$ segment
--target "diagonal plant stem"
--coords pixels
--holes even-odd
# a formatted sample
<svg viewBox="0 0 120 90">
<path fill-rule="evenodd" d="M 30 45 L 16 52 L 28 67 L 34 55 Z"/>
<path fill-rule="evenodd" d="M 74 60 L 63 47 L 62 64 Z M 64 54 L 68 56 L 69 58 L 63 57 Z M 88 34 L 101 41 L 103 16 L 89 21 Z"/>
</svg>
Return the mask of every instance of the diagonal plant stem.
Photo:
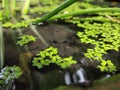
<svg viewBox="0 0 120 90">
<path fill-rule="evenodd" d="M 77 1 L 78 0 L 67 0 L 61 4 L 56 8 L 47 14 L 37 21 L 38 22 L 45 22 L 46 21 L 50 18 L 57 14 L 57 13 L 61 11 L 65 8 Z"/>
<path fill-rule="evenodd" d="M 60 14 L 52 17 L 47 21 L 50 21 L 63 18 L 71 16 L 75 16 L 85 14 L 91 14 L 105 12 L 120 12 L 120 8 L 100 8 L 98 9 L 88 9 L 80 10 L 69 13 L 65 14 Z"/>
</svg>

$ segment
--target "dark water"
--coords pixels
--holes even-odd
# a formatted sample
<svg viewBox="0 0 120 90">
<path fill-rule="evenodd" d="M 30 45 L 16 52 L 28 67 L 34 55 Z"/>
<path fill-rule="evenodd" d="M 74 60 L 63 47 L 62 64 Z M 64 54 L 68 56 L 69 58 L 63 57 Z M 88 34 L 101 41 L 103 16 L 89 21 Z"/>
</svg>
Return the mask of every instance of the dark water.
<svg viewBox="0 0 120 90">
<path fill-rule="evenodd" d="M 58 70 L 52 70 L 48 72 L 43 73 L 37 72 L 39 71 L 34 71 L 34 73 L 31 80 L 27 80 L 29 81 L 25 83 L 16 82 L 15 86 L 13 87 L 15 88 L 10 90 L 120 90 L 120 76 L 119 74 L 113 75 L 109 74 L 105 74 L 98 79 L 94 80 L 95 81 L 89 80 L 91 79 L 87 77 L 88 75 L 86 74 L 88 74 L 83 67 L 80 67 L 80 68 L 73 73 L 72 73 L 68 71 L 64 72 L 66 71 Z M 93 77 L 94 76 L 98 75 L 96 73 L 92 73 Z"/>
</svg>

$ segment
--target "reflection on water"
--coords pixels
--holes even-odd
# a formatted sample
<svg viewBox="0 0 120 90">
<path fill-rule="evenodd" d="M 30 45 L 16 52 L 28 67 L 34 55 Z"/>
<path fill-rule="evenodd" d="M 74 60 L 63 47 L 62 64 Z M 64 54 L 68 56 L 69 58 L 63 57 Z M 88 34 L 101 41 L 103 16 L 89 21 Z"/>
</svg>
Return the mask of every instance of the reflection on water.
<svg viewBox="0 0 120 90">
<path fill-rule="evenodd" d="M 86 74 L 84 69 L 81 67 L 80 66 L 80 70 L 79 68 L 73 75 L 69 75 L 71 74 L 68 72 L 65 73 L 65 78 L 64 76 L 65 80 L 66 85 L 69 85 L 73 83 L 82 83 L 87 82 Z"/>
<path fill-rule="evenodd" d="M 76 74 L 76 78 L 78 76 L 79 77 L 78 82 L 81 83 L 88 81 L 87 80 L 85 76 L 85 70 L 83 68 L 79 68 L 81 69 L 77 70 Z"/>
<path fill-rule="evenodd" d="M 65 83 L 66 85 L 70 85 L 72 82 L 71 83 L 71 78 L 70 73 L 66 72 L 65 75 Z"/>
</svg>

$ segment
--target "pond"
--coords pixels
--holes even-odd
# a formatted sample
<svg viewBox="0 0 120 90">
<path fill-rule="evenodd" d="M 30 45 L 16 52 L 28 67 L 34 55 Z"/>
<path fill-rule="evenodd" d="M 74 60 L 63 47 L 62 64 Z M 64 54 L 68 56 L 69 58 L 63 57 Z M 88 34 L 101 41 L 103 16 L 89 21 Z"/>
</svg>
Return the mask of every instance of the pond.
<svg viewBox="0 0 120 90">
<path fill-rule="evenodd" d="M 119 83 L 120 85 L 120 60 L 119 62 L 120 56 L 120 22 L 120 10 L 119 12 L 120 3 L 119 1 L 111 0 L 97 0 L 99 1 L 91 0 L 78 0 L 73 4 L 66 8 L 62 11 L 57 8 L 59 10 L 55 14 L 57 13 L 58 15 L 49 18 L 49 12 L 66 0 L 35 0 L 35 2 L 28 0 L 27 4 L 30 4 L 27 14 L 24 13 L 27 12 L 23 10 L 23 4 L 26 5 L 24 0 L 15 0 L 17 8 L 16 7 L 13 15 L 12 12 L 9 12 L 11 16 L 5 21 L 6 18 L 0 17 L 0 22 L 2 22 L 0 28 L 1 32 L 3 29 L 3 35 L 4 36 L 0 35 L 1 40 L 0 47 L 1 51 L 0 52 L 0 65 L 1 69 L 0 78 L 0 89 L 3 90 L 102 90 L 119 90 L 120 88 Z M 22 70 L 12 68 L 9 72 L 4 73 L 3 67 L 7 66 L 18 66 Z M 0 13 L 7 10 L 1 5 Z M 47 16 L 42 19 L 40 18 L 46 16 L 48 12 L 48 19 L 44 21 Z M 19 71 L 14 75 L 15 71 Z M 8 4 L 11 10 L 11 5 Z M 19 78 L 14 76 L 17 75 L 19 76 Z M 2 16 L 6 17 L 7 14 Z M 4 3 L 0 1 L 0 4 Z M 3 78 L 4 74 L 6 76 Z"/>
</svg>

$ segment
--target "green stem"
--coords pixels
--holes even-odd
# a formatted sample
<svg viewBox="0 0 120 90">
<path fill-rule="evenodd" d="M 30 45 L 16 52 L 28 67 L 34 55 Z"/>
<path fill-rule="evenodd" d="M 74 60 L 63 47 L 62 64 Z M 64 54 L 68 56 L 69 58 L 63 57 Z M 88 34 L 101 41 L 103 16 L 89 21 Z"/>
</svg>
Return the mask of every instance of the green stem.
<svg viewBox="0 0 120 90">
<path fill-rule="evenodd" d="M 20 28 L 18 28 L 14 31 L 15 30 L 11 30 L 11 32 L 13 39 L 16 45 L 17 39 L 16 41 L 16 36 L 20 36 L 24 35 L 23 34 Z M 25 51 L 29 52 L 29 49 L 27 45 L 25 45 L 24 48 Z M 17 21 L 15 17 L 12 17 L 12 21 L 15 23 L 17 23 Z M 21 49 L 17 46 L 18 51 L 21 55 L 22 52 Z M 15 31 L 16 31 L 16 32 L 15 33 Z M 17 32 L 17 35 L 16 34 Z"/>
<path fill-rule="evenodd" d="M 3 8 L 3 13 L 5 17 L 5 19 L 8 19 L 10 15 L 9 4 L 9 0 L 2 0 Z"/>
<path fill-rule="evenodd" d="M 49 21 L 50 21 L 63 18 L 70 16 L 75 16 L 85 14 L 91 14 L 95 13 L 108 12 L 120 12 L 120 8 L 100 8 L 98 9 L 88 9 L 75 11 L 70 13 L 64 14 L 60 14 L 53 17 L 48 20 Z"/>
<path fill-rule="evenodd" d="M 4 65 L 4 43 L 3 30 L 1 26 L 2 23 L 0 21 L 0 69 L 2 69 Z"/>
<path fill-rule="evenodd" d="M 16 2 L 16 0 L 11 0 L 10 3 L 11 5 L 10 6 L 11 14 L 14 15 L 15 15 Z"/>
<path fill-rule="evenodd" d="M 64 2 L 56 8 L 44 16 L 39 20 L 36 22 L 44 22 L 59 12 L 70 5 L 77 1 L 78 0 L 68 0 Z"/>
<path fill-rule="evenodd" d="M 22 15 L 26 15 L 28 12 L 30 4 L 30 0 L 25 0 L 25 3 L 22 9 L 22 13 L 21 11 Z"/>
</svg>

